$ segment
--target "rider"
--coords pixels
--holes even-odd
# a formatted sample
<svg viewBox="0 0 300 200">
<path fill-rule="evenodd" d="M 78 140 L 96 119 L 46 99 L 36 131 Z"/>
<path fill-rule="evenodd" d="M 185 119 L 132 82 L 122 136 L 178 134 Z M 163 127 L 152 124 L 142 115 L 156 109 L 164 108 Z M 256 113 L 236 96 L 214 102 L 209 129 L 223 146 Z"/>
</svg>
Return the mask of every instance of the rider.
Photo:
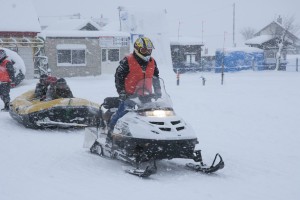
<svg viewBox="0 0 300 200">
<path fill-rule="evenodd" d="M 135 41 L 134 46 L 134 51 L 130 55 L 126 56 L 121 60 L 117 69 L 115 73 L 115 86 L 119 95 L 120 102 L 119 107 L 115 114 L 112 117 L 108 125 L 108 141 L 112 140 L 111 139 L 111 133 L 118 119 L 125 115 L 126 113 L 124 101 L 128 96 L 134 93 L 137 85 L 140 80 L 152 78 L 154 80 L 146 82 L 146 88 L 151 88 L 153 83 L 155 93 L 161 94 L 161 91 L 159 83 L 159 71 L 157 67 L 156 61 L 151 56 L 152 51 L 154 48 L 153 44 L 149 38 L 145 37 L 140 37 Z"/>
<path fill-rule="evenodd" d="M 0 96 L 4 103 L 4 108 L 0 110 L 3 111 L 7 111 L 9 110 L 10 96 L 10 92 L 11 86 L 15 86 L 14 80 L 15 82 L 15 76 L 14 72 L 13 63 L 9 60 L 7 58 L 6 50 L 0 49 Z"/>
<path fill-rule="evenodd" d="M 48 91 L 47 92 L 47 100 L 52 100 L 62 98 L 72 98 L 74 97 L 71 90 L 66 81 L 64 78 L 59 78 L 54 84 L 50 85 L 50 87 Z"/>
<path fill-rule="evenodd" d="M 47 80 L 48 79 L 48 75 L 47 74 L 43 74 L 40 76 L 39 83 L 37 83 L 35 90 L 35 98 L 40 99 L 41 101 L 45 99 L 46 98 L 46 94 L 48 89 L 49 83 Z"/>
</svg>

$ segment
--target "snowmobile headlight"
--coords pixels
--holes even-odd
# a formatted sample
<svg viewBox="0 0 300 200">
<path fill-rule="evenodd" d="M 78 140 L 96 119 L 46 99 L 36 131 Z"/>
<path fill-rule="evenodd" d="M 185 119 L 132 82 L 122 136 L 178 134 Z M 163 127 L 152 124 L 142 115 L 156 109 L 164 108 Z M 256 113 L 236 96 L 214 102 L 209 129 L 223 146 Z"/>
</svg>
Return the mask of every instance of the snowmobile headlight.
<svg viewBox="0 0 300 200">
<path fill-rule="evenodd" d="M 173 116 L 175 115 L 173 111 L 169 110 L 156 110 L 152 111 L 145 111 L 144 114 L 145 116 L 150 117 L 164 117 Z"/>
</svg>

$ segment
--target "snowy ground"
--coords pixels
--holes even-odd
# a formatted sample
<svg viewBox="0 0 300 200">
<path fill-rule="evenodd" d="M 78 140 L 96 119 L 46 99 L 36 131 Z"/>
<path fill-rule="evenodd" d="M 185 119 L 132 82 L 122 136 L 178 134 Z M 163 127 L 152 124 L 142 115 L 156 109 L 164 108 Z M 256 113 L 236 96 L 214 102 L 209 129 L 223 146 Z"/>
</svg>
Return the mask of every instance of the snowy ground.
<svg viewBox="0 0 300 200">
<path fill-rule="evenodd" d="M 225 74 L 225 83 L 221 85 L 220 74 L 207 73 L 203 74 L 187 74 L 181 75 L 180 86 L 176 85 L 175 74 L 166 78 L 166 88 L 172 99 L 176 113 L 190 123 L 197 133 L 205 159 L 210 162 L 215 153 L 219 152 L 223 156 L 225 163 L 225 168 L 212 175 L 206 175 L 189 171 L 183 169 L 184 160 L 160 161 L 158 165 L 158 173 L 145 180 L 125 173 L 121 169 L 126 165 L 118 161 L 105 159 L 89 153 L 87 149 L 82 148 L 84 134 L 83 130 L 72 131 L 52 130 L 33 130 L 25 128 L 12 119 L 8 113 L 0 113 L 0 200 L 71 200 L 96 199 L 111 200 L 120 199 L 124 200 L 135 199 L 151 200 L 156 199 L 168 199 L 177 200 L 188 199 L 241 200 L 296 200 L 300 199 L 300 156 L 299 152 L 300 136 L 300 72 L 255 72 L 250 71 L 231 74 Z M 67 79 L 75 96 L 85 98 L 100 103 L 106 96 L 115 96 L 113 75 L 104 75 L 99 77 L 75 78 Z M 25 80 L 21 85 L 11 91 L 12 99 L 35 86 L 37 80 Z M 206 85 L 202 86 L 201 76 L 206 78 Z M 0 107 L 4 106 L 1 100 Z"/>
</svg>

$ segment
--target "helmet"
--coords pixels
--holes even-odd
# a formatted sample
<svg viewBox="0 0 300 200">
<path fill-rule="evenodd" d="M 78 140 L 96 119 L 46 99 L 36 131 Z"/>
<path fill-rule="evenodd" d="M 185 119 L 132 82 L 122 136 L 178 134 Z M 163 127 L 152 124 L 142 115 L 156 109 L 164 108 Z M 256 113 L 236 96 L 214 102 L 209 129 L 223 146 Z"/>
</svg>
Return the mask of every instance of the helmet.
<svg viewBox="0 0 300 200">
<path fill-rule="evenodd" d="M 53 76 L 48 76 L 47 79 L 47 83 L 51 85 L 53 85 L 57 82 L 57 78 Z"/>
<path fill-rule="evenodd" d="M 40 83 L 45 84 L 46 84 L 48 76 L 49 75 L 43 74 L 41 75 L 40 76 Z"/>
<path fill-rule="evenodd" d="M 56 87 L 59 89 L 63 89 L 67 88 L 67 83 L 65 79 L 63 78 L 59 78 L 56 83 Z"/>
<path fill-rule="evenodd" d="M 154 48 L 153 44 L 149 38 L 145 37 L 141 37 L 137 39 L 134 44 L 134 50 L 137 55 L 142 59 L 145 61 L 149 61 L 150 60 L 151 52 L 152 54 L 152 49 L 154 49 Z"/>
<path fill-rule="evenodd" d="M 1 49 L 0 50 L 0 60 L 2 60 L 7 57 L 5 50 Z"/>
</svg>

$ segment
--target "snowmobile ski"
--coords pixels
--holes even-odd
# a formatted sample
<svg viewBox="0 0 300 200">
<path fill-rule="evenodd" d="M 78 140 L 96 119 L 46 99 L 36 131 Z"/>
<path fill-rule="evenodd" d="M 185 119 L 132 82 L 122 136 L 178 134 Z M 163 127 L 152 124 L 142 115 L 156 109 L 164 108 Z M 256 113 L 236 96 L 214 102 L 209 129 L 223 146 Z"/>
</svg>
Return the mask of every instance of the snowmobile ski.
<svg viewBox="0 0 300 200">
<path fill-rule="evenodd" d="M 200 172 L 208 174 L 213 173 L 219 170 L 220 169 L 224 168 L 224 164 L 225 165 L 221 156 L 219 155 L 221 154 L 216 154 L 216 155 L 213 162 L 211 166 L 207 167 L 207 165 L 202 162 L 202 160 L 201 158 L 200 164 L 187 163 L 186 165 L 187 169 L 194 170 L 192 171 Z M 220 159 L 219 163 L 215 165 L 216 159 L 218 158 Z"/>
<path fill-rule="evenodd" d="M 157 170 L 155 166 L 149 166 L 145 169 L 137 169 L 139 168 L 133 169 L 128 169 L 124 171 L 128 173 L 130 174 L 145 178 L 148 177 L 153 174 L 156 173 Z"/>
</svg>

